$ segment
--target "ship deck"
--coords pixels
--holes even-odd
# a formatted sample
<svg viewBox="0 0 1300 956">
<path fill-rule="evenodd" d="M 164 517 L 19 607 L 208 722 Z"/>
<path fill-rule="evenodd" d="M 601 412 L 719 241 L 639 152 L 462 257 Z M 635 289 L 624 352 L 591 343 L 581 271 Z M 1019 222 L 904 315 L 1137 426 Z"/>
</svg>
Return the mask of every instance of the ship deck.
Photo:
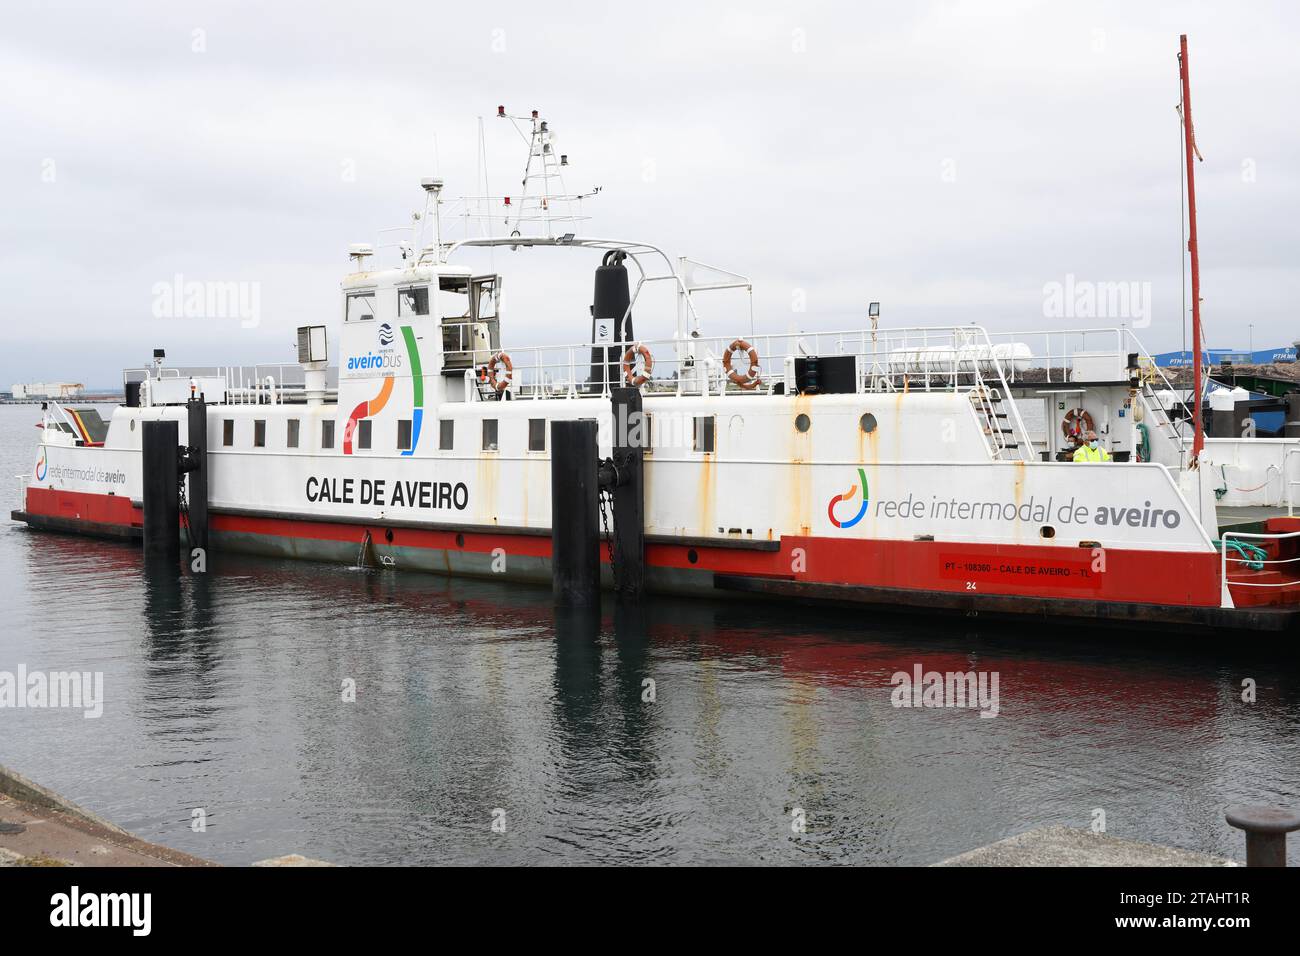
<svg viewBox="0 0 1300 956">
<path fill-rule="evenodd" d="M 1289 517 L 1288 508 L 1280 506 L 1247 506 L 1225 507 L 1220 505 L 1217 510 L 1219 532 L 1230 530 L 1246 531 L 1253 526 L 1262 526 L 1264 522 L 1272 519 Z"/>
</svg>

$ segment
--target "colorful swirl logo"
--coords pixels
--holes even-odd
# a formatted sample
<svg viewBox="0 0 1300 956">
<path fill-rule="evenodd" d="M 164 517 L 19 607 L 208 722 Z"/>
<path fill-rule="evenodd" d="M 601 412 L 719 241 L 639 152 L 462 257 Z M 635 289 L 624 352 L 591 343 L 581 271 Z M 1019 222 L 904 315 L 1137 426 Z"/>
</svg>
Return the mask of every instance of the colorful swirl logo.
<svg viewBox="0 0 1300 956">
<path fill-rule="evenodd" d="M 410 362 L 412 383 L 412 430 L 410 447 L 401 452 L 401 456 L 412 456 L 418 446 L 422 427 L 423 405 L 423 374 L 417 342 L 411 326 L 402 326 L 401 330 Z M 384 377 L 380 390 L 374 398 L 360 403 L 353 410 L 344 428 L 343 454 L 352 456 L 356 429 L 360 420 L 378 415 L 387 404 L 394 388 L 395 376 L 391 374 Z M 380 328 L 380 340 L 383 341 L 384 330 L 388 330 L 389 342 L 393 341 L 391 327 L 386 323 Z"/>
<path fill-rule="evenodd" d="M 43 481 L 47 473 L 47 463 L 45 451 L 42 448 L 35 470 L 35 476 L 37 481 Z"/>
<path fill-rule="evenodd" d="M 835 527 L 843 529 L 851 528 L 861 521 L 865 516 L 869 505 L 869 496 L 868 485 L 864 469 L 858 468 L 859 483 L 854 485 L 846 492 L 831 499 L 828 506 L 828 516 L 830 521 Z M 852 502 L 861 488 L 862 501 L 857 512 L 850 520 L 840 521 L 836 516 L 836 506 L 842 502 Z"/>
</svg>

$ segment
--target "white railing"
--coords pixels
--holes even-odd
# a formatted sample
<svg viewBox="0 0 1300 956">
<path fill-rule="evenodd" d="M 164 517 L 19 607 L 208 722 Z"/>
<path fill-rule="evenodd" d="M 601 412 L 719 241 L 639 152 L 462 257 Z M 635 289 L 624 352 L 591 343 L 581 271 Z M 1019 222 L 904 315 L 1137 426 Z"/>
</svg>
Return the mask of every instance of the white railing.
<svg viewBox="0 0 1300 956">
<path fill-rule="evenodd" d="M 1295 517 L 1295 500 L 1294 489 L 1300 485 L 1300 480 L 1286 478 L 1288 474 L 1287 466 L 1291 457 L 1300 453 L 1300 448 L 1288 448 L 1283 457 L 1282 472 L 1281 476 L 1284 483 L 1283 490 L 1288 517 Z"/>
<path fill-rule="evenodd" d="M 305 374 L 301 365 L 277 363 L 264 365 L 168 368 L 149 367 L 124 369 L 122 382 L 141 381 L 145 379 L 220 378 L 225 384 L 227 405 L 300 403 L 305 402 Z M 327 395 L 336 395 L 336 390 L 330 390 Z"/>
<path fill-rule="evenodd" d="M 43 442 L 48 444 L 48 437 L 53 433 L 68 436 L 67 443 L 74 444 L 82 438 L 81 432 L 60 402 L 48 399 L 45 403 L 44 413 L 42 421 Z"/>
<path fill-rule="evenodd" d="M 732 369 L 748 384 L 757 379 L 755 387 L 744 387 L 730 378 L 723 361 L 735 339 L 728 337 L 691 337 L 683 339 L 644 339 L 623 343 L 506 347 L 514 368 L 512 390 L 517 398 L 578 397 L 603 393 L 620 384 L 619 364 L 630 349 L 649 348 L 654 366 L 646 390 L 679 394 L 763 394 L 782 384 L 793 391 L 794 359 L 854 357 L 854 391 L 966 391 L 985 385 L 1007 386 L 1002 357 L 996 354 L 984 330 L 972 327 L 943 327 L 874 333 L 863 331 L 743 336 L 744 342 L 755 349 L 760 360 L 755 378 L 747 377 L 749 359 L 743 352 L 736 352 Z M 613 367 L 608 374 L 601 373 L 604 366 Z M 594 381 L 591 374 L 593 365 L 598 367 Z"/>
<path fill-rule="evenodd" d="M 994 343 L 1011 342 L 1027 344 L 1033 357 L 1027 367 L 1036 370 L 1032 384 L 1071 385 L 1075 356 L 1092 351 L 1113 353 L 1118 356 L 1137 355 L 1140 374 L 1148 381 L 1153 377 L 1169 391 L 1180 394 L 1131 329 L 1118 327 L 993 333 L 989 337 Z M 1009 377 L 1012 384 L 1018 384 L 1024 367 L 1011 370 Z M 1190 417 L 1190 411 L 1180 399 L 1181 404 Z M 1040 383 L 1038 373 L 1046 375 Z"/>
<path fill-rule="evenodd" d="M 744 338 L 742 345 L 753 348 L 759 359 L 755 375 L 750 375 L 750 357 L 744 349 L 734 351 L 730 374 L 724 361 L 740 339 L 698 336 L 624 343 L 515 347 L 505 350 L 512 366 L 509 391 L 514 400 L 605 398 L 624 381 L 623 363 L 645 347 L 654 361 L 642 391 L 651 395 L 737 397 L 796 392 L 797 362 L 814 358 L 824 361 L 818 374 L 838 391 L 865 393 L 917 391 L 970 393 L 990 423 L 989 440 L 995 458 L 1014 445 L 1025 458 L 1033 449 L 1016 404 L 1009 400 L 1009 383 L 1003 366 L 1022 359 L 992 343 L 983 328 L 967 326 L 812 333 L 763 334 Z M 487 392 L 478 369 L 464 379 L 472 401 Z M 825 359 L 851 359 L 851 366 L 831 367 Z M 1007 432 L 998 424 L 1004 414 Z M 645 371 L 638 359 L 635 372 Z"/>
<path fill-rule="evenodd" d="M 1278 582 L 1254 582 L 1247 580 L 1229 578 L 1228 565 L 1230 561 L 1238 565 L 1261 565 L 1250 570 L 1262 570 L 1268 566 L 1300 563 L 1300 556 L 1286 559 L 1250 558 L 1235 552 L 1233 557 L 1229 558 L 1229 549 L 1230 539 L 1279 542 L 1283 540 L 1300 538 L 1300 532 L 1274 533 L 1222 532 L 1220 540 L 1221 575 L 1224 597 L 1224 606 L 1228 606 L 1229 596 L 1228 587 L 1276 588 L 1293 588 L 1300 587 L 1300 580 L 1286 580 Z"/>
</svg>

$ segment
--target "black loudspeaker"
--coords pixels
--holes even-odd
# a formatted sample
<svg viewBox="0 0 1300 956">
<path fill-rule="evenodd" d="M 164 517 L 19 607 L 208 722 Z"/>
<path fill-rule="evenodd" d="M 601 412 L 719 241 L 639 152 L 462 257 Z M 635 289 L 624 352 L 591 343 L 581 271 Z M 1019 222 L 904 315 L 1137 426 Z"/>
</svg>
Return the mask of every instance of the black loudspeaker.
<svg viewBox="0 0 1300 956">
<path fill-rule="evenodd" d="M 856 392 L 856 361 L 853 355 L 820 357 L 814 356 L 795 359 L 795 371 L 797 387 L 800 394 L 843 394 Z"/>
</svg>

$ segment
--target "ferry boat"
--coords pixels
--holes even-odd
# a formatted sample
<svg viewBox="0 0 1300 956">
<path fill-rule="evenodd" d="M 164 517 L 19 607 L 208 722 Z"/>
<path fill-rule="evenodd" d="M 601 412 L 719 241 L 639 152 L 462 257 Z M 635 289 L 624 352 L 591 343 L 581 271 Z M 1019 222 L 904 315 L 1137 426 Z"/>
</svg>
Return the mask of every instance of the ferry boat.
<svg viewBox="0 0 1300 956">
<path fill-rule="evenodd" d="M 95 411 L 49 400 L 16 519 L 41 530 L 137 538 L 144 527 L 142 437 L 146 422 L 176 421 L 181 444 L 197 445 L 188 409 L 200 402 L 207 455 L 207 535 L 212 549 L 354 564 L 360 556 L 386 568 L 544 584 L 552 579 L 551 426 L 560 421 L 596 418 L 602 457 L 626 438 L 611 399 L 618 388 L 637 388 L 645 414 L 635 424 L 644 455 L 644 583 L 654 593 L 824 601 L 969 616 L 1010 615 L 1180 629 L 1292 630 L 1300 607 L 1300 520 L 1279 509 L 1235 523 L 1221 508 L 1198 423 L 1131 331 L 1122 327 L 994 335 L 976 326 L 884 329 L 873 310 L 856 329 L 758 335 L 749 328 L 704 329 L 707 299 L 724 289 L 753 292 L 746 277 L 672 256 L 649 242 L 556 233 L 569 222 L 547 212 L 570 197 L 550 190 L 558 168 L 547 122 L 518 116 L 530 142 L 524 196 L 491 198 L 515 219 L 508 235 L 442 240 L 442 182 L 424 181 L 425 211 L 394 264 L 378 267 L 370 244 L 351 246 L 335 325 L 298 328 L 298 367 L 167 368 L 163 357 L 125 374 L 126 400 L 104 422 Z M 524 345 L 505 335 L 501 273 L 476 269 L 468 257 L 482 249 L 526 255 L 545 249 L 588 258 L 595 272 L 591 336 L 569 345 Z M 1113 461 L 1075 464 L 1071 452 L 1087 427 L 1101 433 Z M 645 310 L 642 292 L 655 283 L 672 288 L 677 307 L 667 315 Z M 338 337 L 338 368 L 329 368 L 329 338 Z M 603 555 L 603 582 L 611 586 L 616 570 Z"/>
</svg>

